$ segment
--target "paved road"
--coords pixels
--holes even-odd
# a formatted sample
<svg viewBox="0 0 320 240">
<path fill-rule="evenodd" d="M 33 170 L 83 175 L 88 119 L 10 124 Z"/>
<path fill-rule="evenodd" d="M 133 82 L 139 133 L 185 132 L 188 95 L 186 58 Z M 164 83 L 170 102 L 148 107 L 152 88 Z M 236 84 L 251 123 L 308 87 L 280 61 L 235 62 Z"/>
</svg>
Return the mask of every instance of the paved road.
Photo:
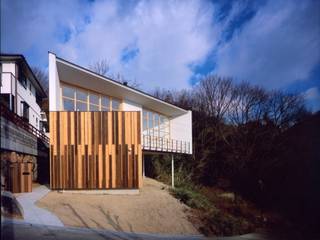
<svg viewBox="0 0 320 240">
<path fill-rule="evenodd" d="M 17 220 L 12 220 L 6 219 L 2 222 L 1 231 L 1 239 L 5 239 L 7 240 L 11 239 L 18 240 L 35 240 L 39 239 L 44 240 L 69 240 L 73 239 L 80 240 L 103 240 L 107 239 L 116 240 L 122 239 L 127 240 L 131 239 L 138 240 L 157 240 L 164 239 L 180 240 L 185 239 L 196 240 L 205 239 L 201 236 L 174 236 L 166 235 L 146 234 L 142 234 L 119 232 L 112 231 L 91 229 L 83 228 L 67 227 L 49 226 L 50 225 L 29 224 L 23 221 Z"/>
<path fill-rule="evenodd" d="M 80 240 L 117 240 L 121 239 L 126 240 L 161 240 L 159 239 L 168 240 L 170 239 L 175 240 L 201 240 L 206 238 L 199 236 L 176 236 L 168 235 L 146 234 L 119 232 L 112 231 L 70 227 L 63 227 L 44 225 L 26 223 L 26 222 L 18 220 L 4 219 L 1 225 L 1 239 L 12 240 L 35 240 L 39 239 L 44 240 L 71 240 L 75 239 Z M 218 237 L 208 238 L 206 239 L 219 240 L 260 240 L 283 239 L 285 238 L 277 238 L 269 237 L 265 234 L 257 234 L 253 233 L 240 236 L 230 237 Z"/>
</svg>

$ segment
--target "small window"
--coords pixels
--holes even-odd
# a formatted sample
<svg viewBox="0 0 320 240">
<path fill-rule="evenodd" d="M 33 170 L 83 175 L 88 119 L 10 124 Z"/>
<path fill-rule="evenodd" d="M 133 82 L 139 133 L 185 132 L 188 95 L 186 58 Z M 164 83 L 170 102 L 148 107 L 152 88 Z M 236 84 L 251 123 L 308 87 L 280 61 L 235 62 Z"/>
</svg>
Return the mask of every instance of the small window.
<svg viewBox="0 0 320 240">
<path fill-rule="evenodd" d="M 147 125 L 147 120 L 145 119 L 143 119 L 143 130 L 146 130 L 148 128 Z"/>
<path fill-rule="evenodd" d="M 62 93 L 64 97 L 73 98 L 75 97 L 75 91 L 74 89 L 69 87 L 63 86 L 63 88 Z"/>
<path fill-rule="evenodd" d="M 87 102 L 87 95 L 89 95 L 85 92 L 80 90 L 77 90 L 76 93 L 76 99 L 82 101 Z"/>
<path fill-rule="evenodd" d="M 64 98 L 63 101 L 63 109 L 66 111 L 74 111 L 74 100 L 72 100 Z"/>
<path fill-rule="evenodd" d="M 90 104 L 100 105 L 99 104 L 99 96 L 94 94 L 90 94 Z"/>
<path fill-rule="evenodd" d="M 87 103 L 82 102 L 78 101 L 76 103 L 76 111 L 87 111 Z"/>
<path fill-rule="evenodd" d="M 148 128 L 153 128 L 153 116 L 152 112 L 148 112 L 148 119 L 149 123 L 148 124 Z"/>
<path fill-rule="evenodd" d="M 100 110 L 98 105 L 96 105 L 90 104 L 90 111 L 99 111 Z"/>
<path fill-rule="evenodd" d="M 101 99 L 101 102 L 102 108 L 107 109 L 109 110 L 110 106 L 110 99 L 108 97 L 104 97 L 104 95 Z"/>
<path fill-rule="evenodd" d="M 119 111 L 120 109 L 120 102 L 118 100 L 112 99 L 112 111 Z"/>
</svg>

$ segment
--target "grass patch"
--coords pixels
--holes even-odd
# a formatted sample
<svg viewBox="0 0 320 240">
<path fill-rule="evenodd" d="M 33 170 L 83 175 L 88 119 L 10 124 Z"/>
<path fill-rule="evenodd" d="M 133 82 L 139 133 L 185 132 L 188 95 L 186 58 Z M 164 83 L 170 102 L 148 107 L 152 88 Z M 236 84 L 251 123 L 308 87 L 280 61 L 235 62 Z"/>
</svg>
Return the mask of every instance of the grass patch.
<svg viewBox="0 0 320 240">
<path fill-rule="evenodd" d="M 212 207 L 208 199 L 202 194 L 193 190 L 183 187 L 176 187 L 178 188 L 170 189 L 170 193 L 176 198 L 188 206 L 192 208 L 205 210 L 210 208 Z"/>
<path fill-rule="evenodd" d="M 202 233 L 208 236 L 211 235 L 222 236 L 226 236 L 239 235 L 251 232 L 255 229 L 254 225 L 245 219 L 246 218 L 237 217 L 222 211 L 219 209 L 212 209 L 202 213 L 202 216 L 200 216 L 202 223 L 199 229 Z"/>
</svg>

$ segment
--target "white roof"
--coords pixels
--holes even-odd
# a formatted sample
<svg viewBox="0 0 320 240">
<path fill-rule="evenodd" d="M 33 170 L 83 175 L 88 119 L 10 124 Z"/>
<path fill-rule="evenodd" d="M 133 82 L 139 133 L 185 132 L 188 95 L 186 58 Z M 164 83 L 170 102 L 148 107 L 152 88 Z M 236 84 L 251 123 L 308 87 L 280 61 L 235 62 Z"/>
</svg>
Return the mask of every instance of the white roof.
<svg viewBox="0 0 320 240">
<path fill-rule="evenodd" d="M 128 100 L 143 106 L 145 108 L 158 112 L 167 116 L 174 117 L 184 114 L 188 111 L 152 96 L 139 90 L 133 88 L 122 84 L 104 76 L 95 73 L 89 70 L 60 58 L 56 57 L 57 69 L 59 76 L 60 81 L 71 84 L 91 90 L 110 96 Z"/>
</svg>

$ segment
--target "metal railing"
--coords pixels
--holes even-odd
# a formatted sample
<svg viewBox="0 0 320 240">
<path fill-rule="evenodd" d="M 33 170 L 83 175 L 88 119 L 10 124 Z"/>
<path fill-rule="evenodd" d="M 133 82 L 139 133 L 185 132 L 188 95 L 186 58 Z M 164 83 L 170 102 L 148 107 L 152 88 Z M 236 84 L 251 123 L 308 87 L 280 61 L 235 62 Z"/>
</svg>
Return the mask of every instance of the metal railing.
<svg viewBox="0 0 320 240">
<path fill-rule="evenodd" d="M 23 129 L 32 134 L 38 138 L 39 138 L 45 143 L 49 144 L 49 139 L 45 134 L 45 133 L 39 130 L 25 120 L 21 117 L 15 113 L 11 111 L 5 106 L 2 104 L 0 104 L 0 108 L 1 116 L 2 116 L 15 124 L 19 127 L 23 128 Z"/>
<path fill-rule="evenodd" d="M 179 140 L 170 139 L 166 138 L 153 136 L 149 135 L 142 135 L 142 146 L 143 150 L 156 151 L 165 152 L 184 153 L 189 154 L 191 153 L 190 142 Z"/>
</svg>

